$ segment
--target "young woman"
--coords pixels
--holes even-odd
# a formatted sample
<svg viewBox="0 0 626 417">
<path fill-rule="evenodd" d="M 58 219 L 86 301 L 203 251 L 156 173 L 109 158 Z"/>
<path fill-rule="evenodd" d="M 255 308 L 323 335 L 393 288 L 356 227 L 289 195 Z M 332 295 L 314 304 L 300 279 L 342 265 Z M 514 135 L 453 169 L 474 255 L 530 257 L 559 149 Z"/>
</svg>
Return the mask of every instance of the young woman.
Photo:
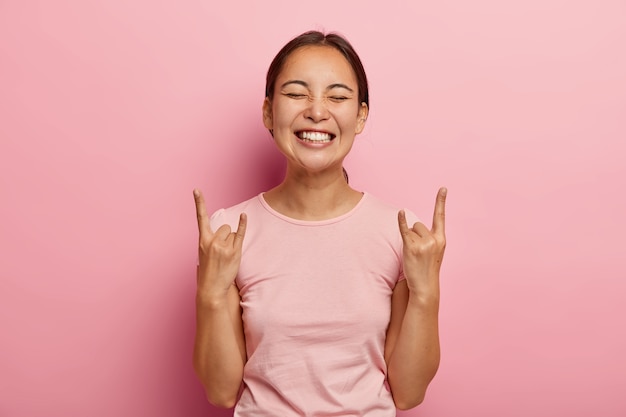
<svg viewBox="0 0 626 417">
<path fill-rule="evenodd" d="M 366 123 L 369 108 L 367 79 L 361 61 L 350 44 L 339 35 L 308 31 L 286 44 L 269 67 L 262 119 L 288 164 L 283 182 L 278 186 L 247 201 L 208 216 L 201 192 L 194 190 L 200 236 L 197 276 L 197 325 L 193 364 L 210 402 L 223 407 L 235 407 L 235 416 L 396 416 L 396 408 L 407 409 L 419 405 L 438 367 L 440 353 L 438 331 L 439 274 L 445 247 L 444 221 L 445 187 L 438 191 L 432 228 L 415 221 L 414 215 L 395 209 L 367 193 L 350 188 L 342 163 Z"/>
</svg>

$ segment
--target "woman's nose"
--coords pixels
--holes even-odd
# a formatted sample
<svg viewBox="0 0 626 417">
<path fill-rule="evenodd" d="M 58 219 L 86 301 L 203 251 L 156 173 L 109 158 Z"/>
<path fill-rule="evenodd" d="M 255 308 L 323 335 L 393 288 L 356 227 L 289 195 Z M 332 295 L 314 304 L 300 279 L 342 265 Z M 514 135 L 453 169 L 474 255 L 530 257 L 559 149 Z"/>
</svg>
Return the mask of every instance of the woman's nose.
<svg viewBox="0 0 626 417">
<path fill-rule="evenodd" d="M 304 115 L 307 118 L 317 123 L 326 119 L 330 116 L 328 111 L 327 104 L 324 98 L 312 98 L 308 101 L 308 105 Z"/>
</svg>

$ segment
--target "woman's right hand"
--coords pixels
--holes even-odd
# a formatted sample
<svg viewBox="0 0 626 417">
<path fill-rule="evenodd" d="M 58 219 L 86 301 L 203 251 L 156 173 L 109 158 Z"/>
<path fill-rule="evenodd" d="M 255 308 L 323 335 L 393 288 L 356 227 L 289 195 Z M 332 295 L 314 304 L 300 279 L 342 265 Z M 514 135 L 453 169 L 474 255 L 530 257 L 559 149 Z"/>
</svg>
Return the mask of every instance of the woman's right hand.
<svg viewBox="0 0 626 417">
<path fill-rule="evenodd" d="M 197 296 L 202 300 L 212 302 L 226 300 L 228 291 L 233 283 L 240 267 L 243 241 L 245 235 L 247 220 L 245 213 L 241 213 L 237 230 L 232 233 L 230 226 L 226 224 L 221 226 L 214 233 L 211 229 L 209 219 L 206 210 L 204 199 L 200 191 L 196 189 L 193 193 L 195 201 L 199 233 L 199 263 L 197 271 Z"/>
</svg>

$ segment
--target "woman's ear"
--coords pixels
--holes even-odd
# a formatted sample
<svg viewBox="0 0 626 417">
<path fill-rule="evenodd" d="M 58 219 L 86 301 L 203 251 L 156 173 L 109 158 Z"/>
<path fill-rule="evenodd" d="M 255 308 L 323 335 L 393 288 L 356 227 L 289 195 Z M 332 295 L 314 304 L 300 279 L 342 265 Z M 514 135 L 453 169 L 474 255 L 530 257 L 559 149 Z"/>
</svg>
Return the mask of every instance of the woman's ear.
<svg viewBox="0 0 626 417">
<path fill-rule="evenodd" d="M 367 120 L 369 110 L 367 104 L 364 102 L 362 102 L 357 116 L 357 119 L 356 134 L 360 134 L 363 130 L 365 126 L 365 124 Z"/>
<path fill-rule="evenodd" d="M 262 109 L 263 119 L 264 126 L 269 130 L 271 131 L 273 128 L 272 106 L 271 103 L 270 98 L 266 97 L 263 103 Z"/>
</svg>

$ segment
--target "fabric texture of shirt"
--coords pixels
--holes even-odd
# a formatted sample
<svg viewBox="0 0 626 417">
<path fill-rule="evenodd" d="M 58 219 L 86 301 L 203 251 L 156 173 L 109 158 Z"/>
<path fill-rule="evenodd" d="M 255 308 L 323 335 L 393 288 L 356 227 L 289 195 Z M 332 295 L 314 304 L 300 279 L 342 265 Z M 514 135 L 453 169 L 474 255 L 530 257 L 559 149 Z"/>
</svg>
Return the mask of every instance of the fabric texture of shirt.
<svg viewBox="0 0 626 417">
<path fill-rule="evenodd" d="M 243 244 L 242 259 L 236 282 L 240 294 L 247 355 L 243 379 L 243 390 L 234 412 L 235 417 L 344 416 L 392 417 L 397 413 L 386 379 L 387 368 L 384 358 L 384 343 L 390 317 L 392 292 L 397 282 L 402 279 L 402 241 L 397 222 L 397 210 L 365 192 L 358 204 L 348 213 L 332 219 L 320 221 L 305 221 L 289 218 L 272 209 L 265 201 L 262 194 L 230 208 L 217 210 L 210 218 L 213 231 L 224 223 L 236 230 L 240 213 L 245 212 L 248 218 L 246 234 Z M 416 216 L 406 212 L 412 226 Z"/>
</svg>

